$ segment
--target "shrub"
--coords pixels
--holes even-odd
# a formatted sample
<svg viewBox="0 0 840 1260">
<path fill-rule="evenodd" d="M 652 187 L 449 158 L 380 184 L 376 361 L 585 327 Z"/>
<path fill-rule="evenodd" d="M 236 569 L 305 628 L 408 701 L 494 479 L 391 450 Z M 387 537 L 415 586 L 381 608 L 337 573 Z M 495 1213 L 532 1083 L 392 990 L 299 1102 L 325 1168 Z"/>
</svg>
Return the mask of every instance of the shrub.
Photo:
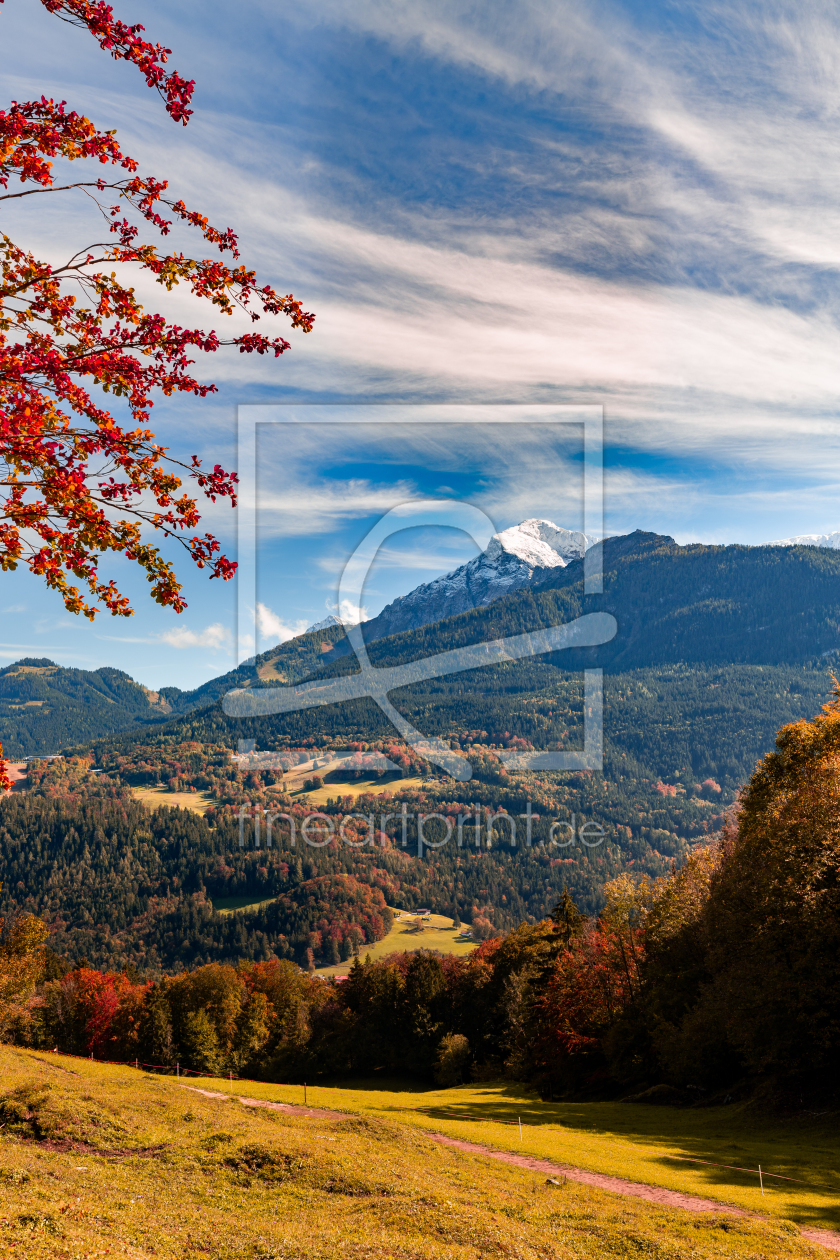
<svg viewBox="0 0 840 1260">
<path fill-rule="evenodd" d="M 448 1088 L 462 1083 L 470 1058 L 470 1046 L 467 1038 L 460 1034 L 447 1034 L 440 1042 L 435 1061 L 434 1078 L 438 1085 Z"/>
</svg>

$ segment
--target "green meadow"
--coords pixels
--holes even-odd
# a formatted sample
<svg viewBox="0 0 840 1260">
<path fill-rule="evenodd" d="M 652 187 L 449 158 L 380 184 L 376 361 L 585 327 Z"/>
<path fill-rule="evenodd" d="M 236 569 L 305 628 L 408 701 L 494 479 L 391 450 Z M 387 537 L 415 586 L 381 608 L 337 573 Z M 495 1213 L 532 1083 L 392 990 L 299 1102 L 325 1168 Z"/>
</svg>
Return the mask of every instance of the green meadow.
<svg viewBox="0 0 840 1260">
<path fill-rule="evenodd" d="M 799 1226 L 840 1230 L 840 1137 L 832 1120 L 765 1120 L 753 1105 L 735 1104 L 725 1107 L 678 1108 L 619 1102 L 544 1102 L 518 1084 L 498 1083 L 476 1084 L 441 1090 L 367 1081 L 351 1086 L 307 1086 L 308 1105 L 370 1115 L 488 1145 L 716 1200 L 748 1211 L 795 1221 Z M 234 1081 L 235 1092 L 259 1099 L 302 1104 L 303 1087 Z M 764 1178 L 763 1194 L 757 1169 L 760 1164 Z M 230 1089 L 229 1082 L 219 1080 L 218 1088 Z"/>
<path fill-rule="evenodd" d="M 459 933 L 454 927 L 453 920 L 445 915 L 430 914 L 419 931 L 415 925 L 417 921 L 416 915 L 392 908 L 395 917 L 391 930 L 382 940 L 362 947 L 361 956 L 377 960 L 393 953 L 413 952 L 420 949 L 434 950 L 445 954 L 466 955 L 476 948 L 476 943 L 470 940 L 457 940 Z M 318 974 L 333 976 L 347 975 L 352 965 L 352 959 L 337 965 L 319 969 Z"/>
<path fill-rule="evenodd" d="M 0 1063 L 0 1254 L 36 1260 L 90 1260 L 94 1257 L 233 1260 L 472 1260 L 498 1256 L 521 1260 L 599 1260 L 603 1257 L 784 1260 L 824 1256 L 825 1250 L 804 1239 L 773 1198 L 755 1204 L 773 1218 L 761 1220 L 672 1209 L 561 1180 L 550 1185 L 545 1174 L 447 1148 L 429 1138 L 423 1129 L 460 1130 L 497 1145 L 512 1142 L 512 1131 L 502 1123 L 527 1101 L 496 1086 L 434 1093 L 395 1089 L 316 1089 L 313 1101 L 346 1108 L 346 1116 L 305 1117 L 243 1106 L 235 1097 L 208 1098 L 170 1077 L 147 1076 L 130 1068 L 1 1047 Z M 578 1126 L 560 1141 L 561 1112 L 542 1113 L 532 1103 L 523 1148 L 536 1150 L 544 1139 L 558 1157 L 576 1154 L 594 1164 L 620 1144 L 601 1124 L 616 1124 L 621 1113 L 562 1113 Z M 301 1100 L 302 1090 L 242 1082 L 236 1087 L 245 1095 Z M 452 1107 L 495 1111 L 488 1121 L 449 1120 Z M 809 1212 L 803 1198 L 799 1215 L 821 1220 L 832 1215 L 819 1209 Z M 797 1168 L 805 1161 L 792 1149 L 785 1157 Z M 646 1135 L 651 1146 L 663 1140 L 660 1131 Z"/>
</svg>

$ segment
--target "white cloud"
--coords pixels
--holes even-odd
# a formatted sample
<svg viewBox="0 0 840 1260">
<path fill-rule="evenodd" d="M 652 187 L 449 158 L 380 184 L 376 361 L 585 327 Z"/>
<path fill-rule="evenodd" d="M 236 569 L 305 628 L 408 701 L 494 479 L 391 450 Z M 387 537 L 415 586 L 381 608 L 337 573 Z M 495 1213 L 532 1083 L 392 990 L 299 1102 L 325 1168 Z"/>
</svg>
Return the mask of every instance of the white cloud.
<svg viewBox="0 0 840 1260">
<path fill-rule="evenodd" d="M 256 621 L 260 636 L 264 639 L 269 639 L 276 643 L 283 643 L 303 632 L 307 627 L 309 622 L 305 620 L 299 620 L 289 624 L 285 622 L 270 609 L 266 604 L 258 602 L 256 608 Z"/>
<path fill-rule="evenodd" d="M 326 606 L 329 613 L 339 616 L 345 624 L 355 624 L 367 620 L 371 614 L 365 606 L 353 604 L 349 599 L 341 599 L 340 604 L 327 601 Z"/>
<path fill-rule="evenodd" d="M 231 631 L 221 623 L 213 623 L 201 631 L 195 632 L 184 626 L 179 626 L 163 632 L 156 638 L 172 647 L 179 649 L 187 649 L 200 647 L 229 652 L 232 641 Z"/>
</svg>

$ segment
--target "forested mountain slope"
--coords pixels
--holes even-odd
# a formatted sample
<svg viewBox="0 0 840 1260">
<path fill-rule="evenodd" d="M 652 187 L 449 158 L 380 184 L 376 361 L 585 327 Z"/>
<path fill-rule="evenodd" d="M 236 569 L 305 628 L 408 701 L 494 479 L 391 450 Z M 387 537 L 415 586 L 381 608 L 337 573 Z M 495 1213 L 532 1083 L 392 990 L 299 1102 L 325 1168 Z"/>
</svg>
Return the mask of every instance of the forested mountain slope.
<svg viewBox="0 0 840 1260">
<path fill-rule="evenodd" d="M 597 650 L 598 662 L 614 670 L 678 662 L 713 664 L 798 664 L 840 652 L 840 552 L 812 546 L 679 546 L 670 539 L 640 532 L 602 543 L 604 594 L 583 598 L 583 562 L 574 560 L 566 569 L 547 569 L 535 575 L 532 588 L 538 603 L 546 595 L 558 599 L 557 609 L 612 612 L 618 620 L 618 633 L 611 644 Z"/>
<path fill-rule="evenodd" d="M 511 636 L 601 610 L 614 614 L 619 628 L 614 640 L 602 646 L 445 678 L 407 690 L 398 699 L 430 733 L 446 733 L 457 714 L 462 729 L 509 730 L 518 722 L 524 737 L 534 725 L 524 699 L 551 694 L 552 685 L 569 687 L 572 673 L 584 667 L 601 666 L 611 673 L 665 668 L 660 702 L 686 722 L 699 714 L 697 703 L 720 713 L 720 735 L 706 713 L 704 743 L 712 746 L 732 724 L 745 692 L 754 695 L 756 740 L 746 732 L 738 773 L 749 773 L 755 758 L 782 722 L 814 712 L 811 695 L 824 694 L 823 677 L 840 645 L 840 552 L 816 547 L 677 546 L 670 538 L 639 532 L 603 543 L 604 594 L 588 597 L 583 594 L 583 561 L 535 572 L 531 586 L 459 615 L 369 644 L 372 664 L 387 667 L 468 644 Z M 255 738 L 268 748 L 278 739 L 299 740 L 316 735 L 365 739 L 388 733 L 388 724 L 372 701 L 258 721 L 227 719 L 215 705 L 232 688 L 293 685 L 307 678 L 356 672 L 357 663 L 341 626 L 330 626 L 287 642 L 188 693 L 164 687 L 155 699 L 118 670 L 61 670 L 49 663 L 10 666 L 0 673 L 0 737 L 9 756 L 43 752 L 105 736 L 170 716 L 167 733 L 217 739 L 231 746 L 239 738 Z M 608 710 L 607 733 L 627 724 L 628 713 Z M 563 740 L 555 715 L 539 737 Z M 724 668 L 726 681 L 709 676 L 706 696 L 701 669 Z M 789 669 L 807 667 L 821 676 L 799 682 Z M 694 669 L 694 684 L 687 684 L 679 668 L 684 663 Z M 737 679 L 727 666 L 753 666 Z M 779 677 L 761 674 L 769 665 L 783 669 Z M 794 697 L 809 692 L 800 711 Z"/>
<path fill-rule="evenodd" d="M 0 742 L 7 758 L 56 753 L 69 743 L 102 736 L 144 723 L 164 722 L 173 711 L 163 698 L 136 683 L 123 671 L 105 667 L 95 671 L 62 668 L 46 658 L 27 658 L 0 670 Z"/>
<path fill-rule="evenodd" d="M 733 791 L 748 775 L 783 723 L 813 714 L 828 694 L 831 660 L 840 643 L 840 553 L 809 547 L 682 547 L 661 536 L 638 533 L 603 543 L 604 594 L 584 596 L 582 561 L 536 574 L 533 587 L 437 623 L 370 643 L 369 656 L 375 667 L 393 666 L 467 644 L 512 636 L 602 609 L 615 615 L 619 628 L 614 640 L 602 647 L 548 655 L 436 679 L 394 692 L 391 699 L 423 733 L 445 736 L 460 745 L 505 744 L 517 736 L 536 748 L 575 747 L 580 738 L 581 667 L 605 667 L 605 748 L 608 762 L 631 759 L 641 778 L 716 777 Z M 166 728 L 167 734 L 234 745 L 237 738 L 253 738 L 262 749 L 313 740 L 371 740 L 391 734 L 389 723 L 371 700 L 258 719 L 230 719 L 217 707 L 190 713 Z M 234 686 L 283 686 L 308 678 L 355 672 L 359 666 L 340 627 L 332 627 L 284 644 L 258 659 L 251 678 L 227 676 Z"/>
<path fill-rule="evenodd" d="M 175 716 L 213 705 L 230 689 L 260 683 L 259 668 L 270 680 L 277 680 L 271 652 L 189 692 L 168 686 L 154 692 L 133 681 L 125 672 L 105 666 L 95 671 L 63 667 L 46 658 L 25 658 L 0 670 L 0 740 L 5 756 L 12 759 L 56 753 L 69 746 L 133 729 L 143 739 L 145 726 L 169 721 Z M 289 667 L 294 679 L 308 674 L 321 658 L 322 634 L 302 636 L 307 642 L 301 647 L 291 649 Z"/>
<path fill-rule="evenodd" d="M 530 587 L 498 598 L 488 605 L 369 643 L 370 661 L 383 668 L 469 644 L 497 639 L 572 620 L 585 613 L 605 611 L 615 616 L 619 628 L 613 641 L 601 647 L 562 653 L 562 665 L 569 670 L 598 665 L 614 671 L 684 662 L 702 664 L 800 665 L 840 653 L 840 551 L 807 546 L 680 546 L 669 538 L 640 531 L 598 544 L 603 566 L 603 595 L 584 595 L 584 560 L 572 560 L 567 566 L 535 571 Z M 340 627 L 332 627 L 280 645 L 257 659 L 253 672 L 266 685 L 290 685 L 306 677 L 352 672 L 357 668 L 353 652 Z M 227 675 L 227 685 L 251 685 Z M 218 686 L 221 679 L 207 685 L 206 695 Z"/>
</svg>

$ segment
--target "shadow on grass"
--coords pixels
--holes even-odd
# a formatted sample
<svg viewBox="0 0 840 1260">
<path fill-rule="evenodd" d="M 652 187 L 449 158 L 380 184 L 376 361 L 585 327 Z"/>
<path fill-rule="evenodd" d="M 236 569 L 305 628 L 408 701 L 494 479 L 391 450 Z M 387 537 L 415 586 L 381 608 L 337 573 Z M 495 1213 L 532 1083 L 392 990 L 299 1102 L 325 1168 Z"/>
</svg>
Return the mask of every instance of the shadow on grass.
<svg viewBox="0 0 840 1260">
<path fill-rule="evenodd" d="M 358 1078 L 337 1077 L 333 1078 L 326 1077 L 319 1080 L 318 1085 L 326 1088 L 363 1093 L 422 1094 L 440 1094 L 440 1087 L 421 1077 L 399 1076 L 383 1076 Z M 405 1110 L 404 1102 L 394 1109 Z M 390 1109 L 383 1106 L 383 1110 Z"/>
<path fill-rule="evenodd" d="M 505 1125 L 515 1135 L 520 1119 L 524 1130 L 562 1130 L 604 1140 L 604 1154 L 614 1143 L 626 1166 L 615 1174 L 637 1181 L 661 1181 L 655 1171 L 679 1172 L 683 1168 L 687 1177 L 686 1192 L 700 1195 L 713 1191 L 723 1199 L 732 1188 L 760 1190 L 759 1163 L 763 1172 L 767 1213 L 788 1216 L 802 1226 L 840 1229 L 840 1143 L 835 1132 L 802 1120 L 796 1124 L 759 1117 L 744 1104 L 689 1110 L 681 1108 L 610 1102 L 544 1102 L 521 1086 L 506 1081 L 458 1087 L 445 1091 L 426 1089 L 435 1099 L 421 1100 L 414 1111 L 430 1120 L 476 1124 L 475 1141 L 488 1140 L 478 1125 L 481 1121 Z M 558 1162 L 576 1162 L 569 1151 L 557 1155 Z M 416 1086 L 401 1084 L 404 1091 L 420 1092 Z M 512 1136 L 511 1145 L 515 1148 L 519 1139 Z"/>
</svg>

